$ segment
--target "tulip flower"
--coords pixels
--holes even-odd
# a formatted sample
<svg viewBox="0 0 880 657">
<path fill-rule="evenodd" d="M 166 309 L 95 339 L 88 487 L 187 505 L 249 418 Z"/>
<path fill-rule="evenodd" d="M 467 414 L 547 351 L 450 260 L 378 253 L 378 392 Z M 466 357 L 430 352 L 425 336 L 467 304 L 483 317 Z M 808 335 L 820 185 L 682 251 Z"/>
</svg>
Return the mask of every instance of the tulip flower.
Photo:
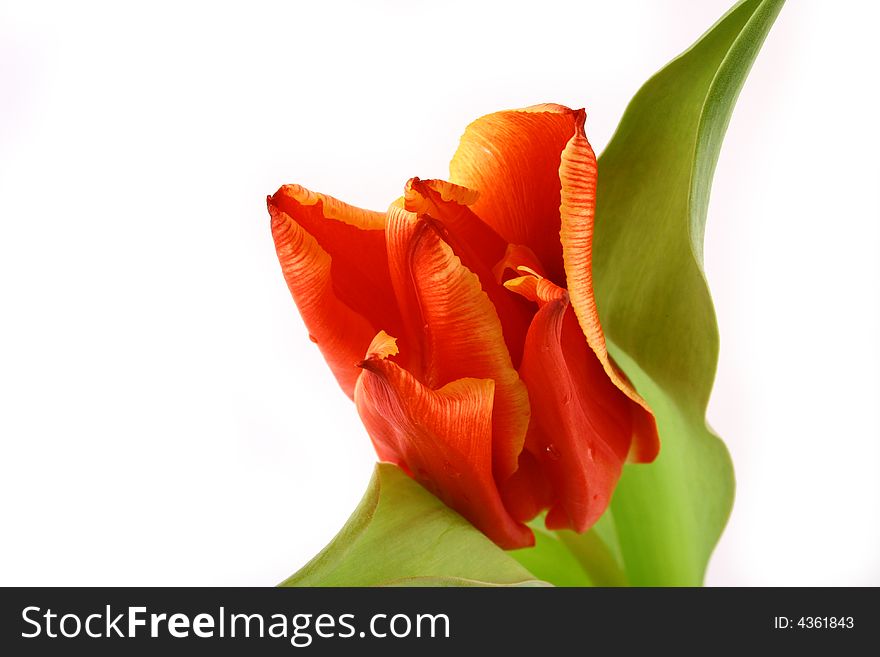
<svg viewBox="0 0 880 657">
<path fill-rule="evenodd" d="M 535 537 L 525 523 L 546 509 L 546 527 L 583 532 L 594 524 L 607 507 L 625 461 L 650 462 L 660 447 L 653 415 L 608 353 L 593 292 L 591 258 L 598 163 L 584 132 L 585 112 L 556 105 L 543 105 L 484 116 L 467 127 L 450 167 L 450 181 L 409 179 L 402 196 L 385 212 L 365 211 L 295 185 L 285 185 L 268 200 L 273 236 L 284 276 L 311 336 L 346 394 L 353 399 L 381 460 L 394 463 L 471 522 L 499 546 L 510 549 L 532 545 Z"/>
</svg>

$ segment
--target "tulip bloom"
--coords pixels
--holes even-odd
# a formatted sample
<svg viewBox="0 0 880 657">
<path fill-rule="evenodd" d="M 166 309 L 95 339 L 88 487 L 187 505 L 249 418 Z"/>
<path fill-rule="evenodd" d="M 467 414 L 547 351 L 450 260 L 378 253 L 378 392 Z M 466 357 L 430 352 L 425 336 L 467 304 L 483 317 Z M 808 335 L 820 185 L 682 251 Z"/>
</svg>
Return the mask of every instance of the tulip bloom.
<svg viewBox="0 0 880 657">
<path fill-rule="evenodd" d="M 529 546 L 535 541 L 525 522 L 547 509 L 546 526 L 585 532 L 605 511 L 625 461 L 649 462 L 660 449 L 653 415 L 608 354 L 593 294 L 591 264 L 597 162 L 584 133 L 585 112 L 551 104 L 487 115 L 468 126 L 450 166 L 450 181 L 409 179 L 403 196 L 384 213 L 362 210 L 294 185 L 283 186 L 268 202 L 276 248 L 285 279 L 309 331 L 344 391 L 354 400 L 380 459 L 398 465 L 505 549 Z"/>
</svg>

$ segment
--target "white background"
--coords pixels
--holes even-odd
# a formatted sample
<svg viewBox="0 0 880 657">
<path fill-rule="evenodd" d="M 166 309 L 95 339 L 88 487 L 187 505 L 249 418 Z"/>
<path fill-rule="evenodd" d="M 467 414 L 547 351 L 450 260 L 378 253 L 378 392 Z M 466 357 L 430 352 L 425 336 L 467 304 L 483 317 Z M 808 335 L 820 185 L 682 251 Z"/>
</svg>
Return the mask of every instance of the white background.
<svg viewBox="0 0 880 657">
<path fill-rule="evenodd" d="M 333 536 L 360 499 L 375 458 L 354 409 L 338 388 L 304 330 L 276 262 L 263 199 L 282 183 L 296 182 L 362 206 L 383 210 L 409 176 L 443 177 L 464 125 L 485 112 L 549 101 L 588 108 L 588 134 L 598 152 L 606 144 L 629 98 L 647 77 L 695 39 L 725 11 L 732 0 L 522 3 L 248 3 L 235 10 L 216 3 L 2 3 L 0 18 L 0 584 L 273 585 L 298 568 Z M 873 3 L 793 0 L 784 8 L 742 93 L 721 155 L 708 220 L 706 263 L 720 323 L 722 351 L 709 420 L 730 445 L 739 478 L 736 508 L 708 573 L 708 584 L 880 584 L 880 353 L 880 247 L 876 9 Z"/>
</svg>

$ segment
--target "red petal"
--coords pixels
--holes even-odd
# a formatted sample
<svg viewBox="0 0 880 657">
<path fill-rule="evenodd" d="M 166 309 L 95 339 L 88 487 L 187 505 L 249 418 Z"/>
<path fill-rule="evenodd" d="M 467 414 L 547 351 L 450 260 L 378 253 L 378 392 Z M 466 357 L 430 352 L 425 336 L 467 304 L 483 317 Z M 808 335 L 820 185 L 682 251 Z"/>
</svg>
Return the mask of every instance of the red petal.
<svg viewBox="0 0 880 657">
<path fill-rule="evenodd" d="M 502 259 L 508 243 L 490 227 L 481 220 L 468 206 L 476 202 L 480 194 L 472 190 L 440 180 L 422 180 L 418 178 L 410 178 L 405 187 L 404 205 L 405 209 L 420 215 L 428 215 L 440 221 L 446 230 L 458 244 L 450 242 L 454 249 L 460 243 L 461 250 L 455 252 L 464 259 L 466 255 L 470 261 L 468 265 L 479 263 L 489 269 Z"/>
<path fill-rule="evenodd" d="M 269 207 L 273 237 L 284 277 L 312 338 L 318 346 L 343 390 L 351 397 L 360 371 L 356 366 L 374 332 L 370 323 L 338 298 L 332 284 L 331 275 L 332 263 L 330 257 L 312 236 L 286 214 L 270 203 Z"/>
<path fill-rule="evenodd" d="M 400 332 L 402 324 L 390 282 L 384 236 L 385 214 L 361 209 L 343 203 L 332 197 L 312 192 L 297 185 L 284 185 L 269 201 L 269 205 L 285 213 L 310 234 L 331 258 L 331 274 L 334 291 L 341 301 L 371 322 L 374 334 L 381 327 Z M 359 351 L 361 357 L 370 341 L 366 341 Z"/>
<path fill-rule="evenodd" d="M 505 340 L 514 366 L 518 365 L 521 359 L 522 347 L 533 311 L 521 298 L 510 294 L 504 289 L 494 271 L 495 266 L 503 260 L 508 249 L 508 244 L 467 206 L 475 201 L 478 195 L 474 191 L 440 180 L 422 180 L 413 177 L 406 184 L 405 209 L 422 217 L 428 217 L 435 221 L 444 240 L 461 260 L 465 267 L 478 276 L 481 285 L 495 308 L 501 322 Z"/>
<path fill-rule="evenodd" d="M 612 383 L 598 359 L 585 341 L 569 303 L 567 292 L 547 280 L 533 275 L 528 275 L 505 284 L 511 289 L 538 303 L 540 307 L 528 332 L 520 374 L 528 387 L 532 405 L 532 417 L 525 448 L 540 461 L 553 488 L 554 500 L 547 517 L 547 526 L 554 529 L 569 528 L 582 532 L 594 524 L 606 509 L 630 447 L 633 431 L 634 415 L 643 411 Z"/>
<path fill-rule="evenodd" d="M 534 543 L 533 535 L 527 527 L 513 520 L 503 505 L 492 474 L 492 424 L 494 383 L 490 380 L 462 379 L 451 382 L 435 391 L 424 386 L 406 371 L 387 359 L 387 336 L 382 332 L 362 364 L 363 372 L 357 383 L 355 398 L 358 410 L 380 456 L 404 467 L 416 480 L 465 517 L 501 547 L 507 549 L 526 547 Z"/>
<path fill-rule="evenodd" d="M 575 130 L 576 111 L 557 105 L 541 105 L 519 110 L 502 111 L 482 117 L 468 126 L 450 165 L 452 182 L 480 191 L 479 199 L 472 206 L 473 211 L 490 225 L 509 243 L 530 246 L 555 282 L 563 283 L 562 253 L 558 237 L 560 225 L 560 189 L 559 170 L 561 153 Z"/>
<path fill-rule="evenodd" d="M 641 408 L 641 417 L 636 418 L 636 431 L 631 459 L 638 462 L 651 462 L 660 450 L 655 420 L 646 402 L 639 396 L 626 377 L 609 356 L 595 301 L 592 276 L 592 247 L 597 175 L 597 161 L 584 132 L 585 115 L 581 112 L 577 117 L 575 133 L 563 151 L 559 171 L 562 186 L 561 205 L 561 238 L 567 283 L 571 303 L 587 341 L 610 379 L 625 395 Z"/>
<path fill-rule="evenodd" d="M 434 224 L 400 208 L 390 208 L 386 230 L 392 277 L 400 305 L 410 323 L 410 334 L 421 336 L 421 359 L 413 373 L 429 388 L 436 389 L 458 379 L 469 377 L 494 380 L 495 384 L 495 406 L 493 414 L 493 452 L 495 472 L 498 481 L 503 481 L 515 471 L 528 424 L 529 412 L 528 394 L 513 365 L 504 341 L 498 315 L 476 276 L 461 261 L 440 237 Z"/>
<path fill-rule="evenodd" d="M 526 522 L 532 519 L 543 510 L 551 506 L 554 500 L 552 487 L 540 462 L 527 448 L 521 452 L 519 459 L 519 467 L 515 473 L 499 486 L 504 503 L 510 514 L 517 521 Z"/>
</svg>

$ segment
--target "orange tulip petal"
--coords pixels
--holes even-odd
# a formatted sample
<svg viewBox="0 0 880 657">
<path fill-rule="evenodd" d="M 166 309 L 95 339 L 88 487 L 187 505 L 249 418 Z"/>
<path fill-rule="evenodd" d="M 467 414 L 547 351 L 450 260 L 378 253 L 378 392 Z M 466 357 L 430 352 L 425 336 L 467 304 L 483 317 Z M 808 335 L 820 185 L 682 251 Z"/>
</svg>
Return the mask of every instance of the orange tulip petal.
<svg viewBox="0 0 880 657">
<path fill-rule="evenodd" d="M 360 372 L 356 365 L 362 356 L 365 344 L 369 344 L 374 330 L 368 321 L 340 300 L 335 293 L 331 278 L 332 259 L 315 239 L 287 214 L 270 203 L 271 228 L 283 274 L 312 339 L 318 346 L 340 385 L 349 397 L 353 396 L 355 384 Z"/>
<path fill-rule="evenodd" d="M 532 418 L 525 447 L 541 463 L 553 488 L 554 500 L 547 517 L 547 526 L 552 529 L 569 528 L 582 532 L 594 524 L 606 509 L 630 448 L 633 432 L 634 414 L 642 410 L 612 383 L 598 359 L 584 339 L 566 292 L 548 280 L 531 274 L 506 282 L 508 288 L 538 303 L 539 307 L 528 333 L 520 373 L 528 387 L 532 403 Z"/>
<path fill-rule="evenodd" d="M 331 258 L 331 275 L 335 292 L 341 301 L 372 323 L 374 332 L 381 326 L 393 331 L 402 331 L 402 323 L 391 286 L 384 237 L 385 213 L 369 211 L 345 204 L 332 197 L 312 192 L 298 185 L 284 185 L 269 200 L 269 205 L 285 213 L 310 234 Z M 368 345 L 368 341 L 361 346 L 359 358 Z"/>
<path fill-rule="evenodd" d="M 473 190 L 440 180 L 424 180 L 414 177 L 407 181 L 405 188 L 404 203 L 405 210 L 421 215 L 428 215 L 441 221 L 446 229 L 462 242 L 462 246 L 470 250 L 475 259 L 490 267 L 501 259 L 508 244 L 501 236 L 479 218 L 468 206 L 476 202 L 480 195 Z"/>
<path fill-rule="evenodd" d="M 520 275 L 519 268 L 524 267 L 528 270 L 542 277 L 546 277 L 546 273 L 536 255 L 527 246 L 510 244 L 507 248 L 504 257 L 492 268 L 497 282 L 502 283 L 509 279 Z"/>
<path fill-rule="evenodd" d="M 601 363 L 608 377 L 624 394 L 641 407 L 643 416 L 636 421 L 637 432 L 634 438 L 631 459 L 638 462 L 651 462 L 660 450 L 655 420 L 647 404 L 632 386 L 626 377 L 609 356 L 595 301 L 592 276 L 592 248 L 597 176 L 597 163 L 595 155 L 585 135 L 584 128 L 585 114 L 581 111 L 577 116 L 575 132 L 562 153 L 559 175 L 562 187 L 561 200 L 561 238 L 567 285 L 572 305 L 587 341 Z"/>
<path fill-rule="evenodd" d="M 425 333 L 425 323 L 421 315 L 420 302 L 412 280 L 411 263 L 411 245 L 418 232 L 426 227 L 418 221 L 418 216 L 404 209 L 402 204 L 393 203 L 387 211 L 385 235 L 386 247 L 393 292 L 402 317 L 403 327 L 397 334 L 403 353 L 399 361 L 404 368 L 420 375 L 428 370 L 428 352 L 424 343 Z"/>
<path fill-rule="evenodd" d="M 518 456 L 522 449 L 529 418 L 528 392 L 514 368 L 504 341 L 499 317 L 475 274 L 468 269 L 441 238 L 434 223 L 404 210 L 393 208 L 389 210 L 386 232 L 390 265 L 398 299 L 413 332 L 420 330 L 422 349 L 417 375 L 424 384 L 435 389 L 461 378 L 492 379 L 495 383 L 495 406 L 493 414 L 493 455 L 495 476 L 502 482 L 516 470 Z"/>
<path fill-rule="evenodd" d="M 559 105 L 540 105 L 524 109 L 504 111 L 481 117 L 468 126 L 450 165 L 451 182 L 479 191 L 480 197 L 472 206 L 473 211 L 497 231 L 508 243 L 526 245 L 534 251 L 554 281 L 563 283 L 562 253 L 558 237 L 560 225 L 560 155 L 575 131 L 576 111 Z"/>
<path fill-rule="evenodd" d="M 406 183 L 405 209 L 422 217 L 428 217 L 436 222 L 443 240 L 452 247 L 453 252 L 459 257 L 466 268 L 476 274 L 500 318 L 506 344 L 514 366 L 518 365 L 521 359 L 522 347 L 533 311 L 522 299 L 508 293 L 500 284 L 494 272 L 494 266 L 502 260 L 507 252 L 508 245 L 493 229 L 486 224 L 467 206 L 476 201 L 478 194 L 472 190 L 442 180 L 424 180 L 413 178 Z"/>
<path fill-rule="evenodd" d="M 387 336 L 380 334 L 362 365 L 363 371 L 356 386 L 355 403 L 380 456 L 399 464 L 424 486 L 469 520 L 502 548 L 511 549 L 533 545 L 534 537 L 526 526 L 515 521 L 504 507 L 492 474 L 492 425 L 494 384 L 492 380 L 467 378 L 453 381 L 435 391 L 424 386 L 409 373 L 387 358 Z"/>
</svg>

